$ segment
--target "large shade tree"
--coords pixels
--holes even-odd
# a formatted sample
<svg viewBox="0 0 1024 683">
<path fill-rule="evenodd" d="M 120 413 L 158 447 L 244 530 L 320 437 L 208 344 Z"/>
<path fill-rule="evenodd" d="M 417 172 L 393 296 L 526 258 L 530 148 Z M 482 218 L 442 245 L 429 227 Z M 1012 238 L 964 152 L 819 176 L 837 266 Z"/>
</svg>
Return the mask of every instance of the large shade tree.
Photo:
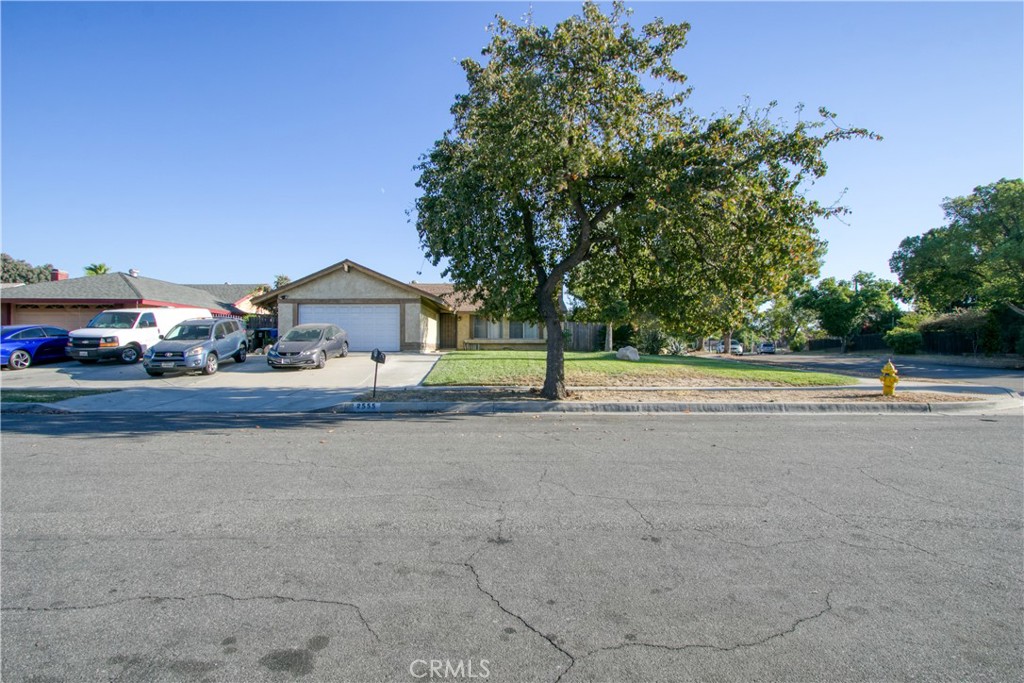
<svg viewBox="0 0 1024 683">
<path fill-rule="evenodd" d="M 822 329 L 841 340 L 841 351 L 845 352 L 848 344 L 857 334 L 868 328 L 873 328 L 877 331 L 884 331 L 892 328 L 900 313 L 893 296 L 895 286 L 892 282 L 876 278 L 872 273 L 857 272 L 851 280 L 838 280 L 834 278 L 826 278 L 802 294 L 796 303 L 798 307 L 812 311 L 818 316 Z"/>
<path fill-rule="evenodd" d="M 898 276 L 906 298 L 914 302 L 919 309 L 946 312 L 974 306 L 989 307 L 1002 304 L 1021 310 L 1024 306 L 1024 179 L 1003 180 L 975 188 L 970 195 L 945 199 L 942 205 L 947 224 L 918 235 L 905 238 L 890 260 L 890 267 Z"/>
<path fill-rule="evenodd" d="M 34 266 L 22 259 L 16 259 L 6 253 L 1 253 L 0 258 L 0 281 L 7 283 L 33 284 L 50 280 L 53 267 L 49 264 Z"/>
<path fill-rule="evenodd" d="M 627 11 L 617 3 L 608 16 L 591 3 L 552 29 L 528 22 L 519 26 L 498 16 L 482 62 L 463 60 L 469 90 L 455 99 L 453 125 L 421 161 L 415 222 L 425 253 L 459 289 L 483 303 L 482 313 L 544 322 L 547 340 L 547 364 L 543 395 L 552 399 L 566 396 L 561 325 L 565 287 L 588 305 L 652 313 L 672 324 L 686 322 L 722 329 L 742 318 L 754 300 L 783 286 L 795 269 L 814 273 L 820 248 L 813 220 L 843 210 L 809 201 L 803 193 L 804 180 L 825 174 L 824 147 L 836 139 L 869 135 L 865 130 L 840 128 L 830 113 L 788 127 L 771 119 L 771 111 L 741 107 L 734 113 L 703 120 L 684 105 L 690 91 L 673 60 L 684 46 L 688 25 L 656 21 L 637 29 L 627 22 Z"/>
</svg>

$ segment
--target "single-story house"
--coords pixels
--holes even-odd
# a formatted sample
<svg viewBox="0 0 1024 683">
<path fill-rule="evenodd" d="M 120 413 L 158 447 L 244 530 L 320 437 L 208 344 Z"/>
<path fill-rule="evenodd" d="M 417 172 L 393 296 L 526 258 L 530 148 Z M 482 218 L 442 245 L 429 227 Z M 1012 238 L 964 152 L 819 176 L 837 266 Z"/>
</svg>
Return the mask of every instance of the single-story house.
<svg viewBox="0 0 1024 683">
<path fill-rule="evenodd" d="M 545 345 L 543 325 L 505 320 L 496 321 L 477 315 L 479 306 L 456 295 L 451 284 L 404 283 L 349 260 L 345 260 L 252 299 L 252 304 L 262 307 L 278 306 L 278 333 L 283 334 L 294 325 L 313 322 L 336 324 L 348 332 L 350 347 L 353 351 L 424 351 L 489 348 L 542 349 Z"/>
<path fill-rule="evenodd" d="M 247 302 L 258 285 L 236 285 L 220 291 L 221 286 L 188 286 L 140 276 L 136 274 L 120 272 L 74 278 L 68 278 L 65 272 L 54 269 L 52 281 L 0 289 L 0 312 L 3 324 L 47 324 L 72 330 L 82 327 L 98 313 L 108 309 L 170 306 L 207 308 L 215 315 L 244 315 L 247 311 L 235 304 Z"/>
</svg>

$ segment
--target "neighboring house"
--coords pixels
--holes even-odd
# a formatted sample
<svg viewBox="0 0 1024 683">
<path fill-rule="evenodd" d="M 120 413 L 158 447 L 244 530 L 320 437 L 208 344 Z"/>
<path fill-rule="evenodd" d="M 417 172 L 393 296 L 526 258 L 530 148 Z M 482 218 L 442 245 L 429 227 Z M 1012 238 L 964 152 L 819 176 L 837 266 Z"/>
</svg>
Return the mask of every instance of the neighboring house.
<svg viewBox="0 0 1024 683">
<path fill-rule="evenodd" d="M 120 272 L 68 279 L 66 273 L 55 270 L 53 281 L 0 290 L 0 310 L 4 324 L 46 324 L 71 330 L 82 327 L 98 313 L 106 309 L 145 307 L 198 307 L 207 308 L 216 315 L 244 315 L 245 311 L 235 306 L 235 301 L 203 289 Z M 251 292 L 258 285 L 239 285 Z"/>
<path fill-rule="evenodd" d="M 251 300 L 253 299 L 261 285 L 245 284 L 238 285 L 225 283 L 220 285 L 214 284 L 189 284 L 185 286 L 206 291 L 213 295 L 219 301 L 229 303 L 232 308 L 246 314 L 258 314 L 267 312 L 253 305 Z"/>
<path fill-rule="evenodd" d="M 314 322 L 335 324 L 347 331 L 352 351 L 428 351 L 462 348 L 544 348 L 545 343 L 542 326 L 512 321 L 490 321 L 476 314 L 479 306 L 456 296 L 451 284 L 403 283 L 352 261 L 345 260 L 253 299 L 253 305 L 264 307 L 277 305 L 279 333 L 283 334 L 295 324 Z"/>
</svg>

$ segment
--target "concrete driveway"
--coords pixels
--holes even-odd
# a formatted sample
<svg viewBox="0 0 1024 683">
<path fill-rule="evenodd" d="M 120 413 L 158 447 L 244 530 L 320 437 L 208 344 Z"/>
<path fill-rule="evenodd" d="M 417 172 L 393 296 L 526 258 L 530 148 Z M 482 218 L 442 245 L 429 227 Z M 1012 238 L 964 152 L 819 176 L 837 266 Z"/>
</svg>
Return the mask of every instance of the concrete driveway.
<svg viewBox="0 0 1024 683">
<path fill-rule="evenodd" d="M 273 369 L 266 364 L 265 356 L 251 356 L 242 364 L 226 361 L 215 375 L 187 374 L 150 378 L 141 364 L 129 365 L 107 362 L 89 366 L 71 362 L 36 366 L 23 371 L 3 371 L 2 389 L 119 389 L 110 393 L 80 397 L 61 402 L 60 408 L 75 411 L 150 412 L 159 411 L 209 413 L 214 412 L 301 412 L 330 407 L 347 401 L 373 387 L 375 365 L 366 353 L 352 353 L 346 358 L 330 359 L 323 370 Z M 387 356 L 387 362 L 379 367 L 377 386 L 391 388 L 414 386 L 420 383 L 441 356 L 437 354 L 394 353 Z"/>
</svg>

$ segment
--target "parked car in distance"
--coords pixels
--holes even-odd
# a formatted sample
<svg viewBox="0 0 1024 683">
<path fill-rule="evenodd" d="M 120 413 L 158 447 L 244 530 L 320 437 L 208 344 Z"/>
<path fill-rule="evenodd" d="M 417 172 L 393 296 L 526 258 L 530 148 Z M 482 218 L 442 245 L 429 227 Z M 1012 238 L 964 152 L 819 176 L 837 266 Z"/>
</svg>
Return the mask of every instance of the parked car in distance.
<svg viewBox="0 0 1024 683">
<path fill-rule="evenodd" d="M 314 367 L 320 370 L 324 367 L 328 358 L 334 356 L 344 357 L 348 355 L 347 333 L 336 325 L 316 323 L 298 325 L 288 330 L 270 349 L 267 354 L 267 363 L 273 368 L 298 367 Z"/>
<path fill-rule="evenodd" d="M 211 311 L 204 308 L 161 307 L 149 308 L 114 309 L 101 312 L 90 321 L 86 327 L 71 331 L 67 347 L 67 355 L 82 363 L 92 364 L 104 359 L 114 358 L 123 363 L 131 364 L 139 361 L 148 348 L 159 341 L 161 335 L 168 333 L 173 326 L 186 319 L 212 317 Z"/>
<path fill-rule="evenodd" d="M 764 354 L 773 354 L 777 351 L 773 342 L 762 342 L 758 348 L 758 352 Z"/>
<path fill-rule="evenodd" d="M 69 332 L 63 328 L 41 325 L 14 325 L 0 327 L 0 364 L 7 366 L 11 370 L 22 370 L 37 362 L 52 360 L 63 360 L 67 358 L 65 351 L 68 341 Z"/>
<path fill-rule="evenodd" d="M 743 355 L 743 347 L 741 343 L 735 340 L 731 340 L 730 345 L 730 353 L 736 355 Z M 718 343 L 718 353 L 725 353 L 725 348 L 724 341 Z"/>
<path fill-rule="evenodd" d="M 240 363 L 245 362 L 247 354 L 247 339 L 246 328 L 235 318 L 210 318 L 187 319 L 176 325 L 143 355 L 143 365 L 150 376 L 161 376 L 167 372 L 201 371 L 205 376 L 217 373 L 220 361 L 229 357 Z"/>
</svg>

